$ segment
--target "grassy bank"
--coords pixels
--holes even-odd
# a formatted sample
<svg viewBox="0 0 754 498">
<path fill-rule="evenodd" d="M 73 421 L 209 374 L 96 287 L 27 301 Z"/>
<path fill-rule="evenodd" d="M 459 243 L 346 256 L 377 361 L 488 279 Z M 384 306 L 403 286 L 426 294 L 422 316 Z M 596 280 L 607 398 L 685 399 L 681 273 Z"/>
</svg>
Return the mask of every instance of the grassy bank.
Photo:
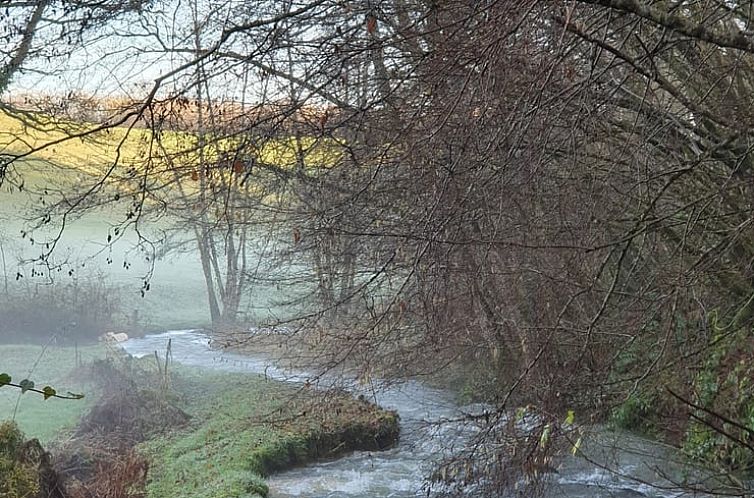
<svg viewBox="0 0 754 498">
<path fill-rule="evenodd" d="M 140 442 L 137 452 L 148 461 L 146 492 L 149 497 L 224 497 L 263 496 L 267 493 L 264 477 L 273 472 L 316 459 L 332 458 L 352 450 L 381 450 L 394 444 L 398 436 L 398 415 L 342 393 L 328 394 L 258 376 L 191 369 L 177 365 L 171 366 L 170 385 L 165 384 L 166 377 L 158 372 L 154 358 L 92 363 L 107 356 L 104 347 L 69 348 L 3 344 L 0 348 L 0 371 L 9 373 L 15 379 L 31 378 L 39 385 L 53 384 L 60 392 L 83 392 L 88 396 L 82 401 L 45 400 L 40 396 L 7 387 L 0 389 L 0 419 L 10 419 L 19 404 L 15 419 L 27 438 L 36 438 L 48 443 L 63 436 L 74 435 L 56 450 L 64 461 L 83 456 L 92 470 L 100 468 L 94 459 L 99 445 L 127 441 L 130 435 Z M 102 485 L 104 477 L 95 474 L 79 482 L 76 486 Z M 185 412 L 190 418 L 188 423 L 175 421 L 173 414 Z M 127 445 L 122 448 L 124 462 L 131 458 Z M 109 459 L 121 458 L 121 454 L 108 454 Z"/>
<path fill-rule="evenodd" d="M 150 497 L 240 497 L 267 494 L 264 475 L 318 458 L 331 458 L 348 451 L 359 449 L 374 450 L 383 449 L 395 442 L 398 435 L 397 415 L 345 395 L 329 397 L 325 406 L 317 402 L 320 395 L 285 384 L 254 376 L 183 370 L 173 383 L 184 410 L 193 417 L 188 428 L 146 442 L 139 448 L 151 460 L 147 491 Z"/>
<path fill-rule="evenodd" d="M 69 391 L 76 393 L 83 393 L 87 396 L 82 400 L 43 399 L 40 395 L 32 393 L 23 394 L 17 389 L 6 387 L 0 388 L 0 421 L 14 418 L 22 431 L 30 438 L 36 438 L 45 444 L 75 426 L 81 416 L 91 407 L 95 400 L 92 390 L 92 386 L 77 368 L 78 363 L 88 363 L 95 359 L 104 357 L 106 353 L 101 346 L 91 346 L 76 349 L 72 347 L 47 347 L 31 345 L 0 345 L 0 372 L 8 373 L 16 380 L 28 378 L 34 381 L 37 386 L 52 385 L 61 393 Z"/>
</svg>

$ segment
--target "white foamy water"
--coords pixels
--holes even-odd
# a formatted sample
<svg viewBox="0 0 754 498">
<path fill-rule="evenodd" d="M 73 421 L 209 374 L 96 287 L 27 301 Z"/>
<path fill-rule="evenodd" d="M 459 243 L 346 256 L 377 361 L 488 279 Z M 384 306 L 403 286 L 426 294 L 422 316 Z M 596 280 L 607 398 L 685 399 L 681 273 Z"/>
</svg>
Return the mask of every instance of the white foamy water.
<svg viewBox="0 0 754 498">
<path fill-rule="evenodd" d="M 337 385 L 357 394 L 363 394 L 383 407 L 398 411 L 401 423 L 401 439 L 395 447 L 383 452 L 356 452 L 334 460 L 314 463 L 271 476 L 268 481 L 271 498 L 398 498 L 426 496 L 424 477 L 431 471 L 434 462 L 462 446 L 475 429 L 464 424 L 449 421 L 485 409 L 484 405 L 460 407 L 453 403 L 452 394 L 411 381 L 374 388 L 367 392 L 355 382 L 333 378 L 319 378 L 308 372 L 292 372 L 276 367 L 266 357 L 241 355 L 211 349 L 208 335 L 192 330 L 177 330 L 128 340 L 121 345 L 130 354 L 137 357 L 164 353 L 170 339 L 173 360 L 181 364 L 233 372 L 261 374 L 273 379 L 324 386 Z M 667 471 L 680 475 L 684 473 L 670 465 L 664 448 L 636 438 L 624 435 L 607 435 L 601 431 L 582 449 L 617 473 L 605 470 L 578 457 L 567 457 L 558 468 L 558 474 L 544 495 L 553 497 L 628 498 L 639 497 L 670 498 L 705 495 L 682 493 L 662 474 Z"/>
</svg>

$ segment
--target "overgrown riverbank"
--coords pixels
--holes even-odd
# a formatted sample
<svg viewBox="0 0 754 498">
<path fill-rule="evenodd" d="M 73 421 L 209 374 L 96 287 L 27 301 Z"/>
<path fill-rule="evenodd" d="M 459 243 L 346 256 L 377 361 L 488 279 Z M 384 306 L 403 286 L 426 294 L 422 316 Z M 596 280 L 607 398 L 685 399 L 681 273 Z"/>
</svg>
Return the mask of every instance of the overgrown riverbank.
<svg viewBox="0 0 754 498">
<path fill-rule="evenodd" d="M 68 349 L 56 348 L 57 354 L 45 354 L 44 369 L 57 372 L 55 376 L 36 374 L 60 383 L 74 367 L 98 383 L 87 385 L 87 402 L 67 402 L 66 424 L 52 422 L 54 418 L 40 406 L 38 411 L 20 410 L 18 418 L 28 438 L 43 437 L 48 442 L 54 435 L 69 434 L 54 447 L 55 460 L 69 497 L 85 496 L 88 491 L 128 493 L 120 496 L 183 497 L 219 497 L 267 495 L 264 477 L 273 472 L 320 458 L 332 458 L 351 450 L 383 450 L 398 441 L 398 415 L 343 393 L 325 393 L 253 375 L 222 373 L 160 363 L 149 357 L 138 360 L 122 356 L 90 362 L 97 356 L 93 347 L 84 367 L 68 360 Z M 3 352 L 13 352 L 21 366 L 38 355 L 39 348 L 30 346 L 3 346 Z M 75 430 L 70 422 L 84 415 Z M 2 407 L 9 410 L 12 403 L 3 400 Z"/>
</svg>

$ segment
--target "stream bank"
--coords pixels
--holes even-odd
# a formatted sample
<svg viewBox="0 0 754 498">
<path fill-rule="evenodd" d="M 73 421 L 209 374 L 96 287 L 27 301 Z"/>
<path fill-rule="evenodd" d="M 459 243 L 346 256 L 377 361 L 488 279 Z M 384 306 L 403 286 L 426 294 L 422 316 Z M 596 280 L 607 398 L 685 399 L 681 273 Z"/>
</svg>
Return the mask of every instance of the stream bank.
<svg viewBox="0 0 754 498">
<path fill-rule="evenodd" d="M 130 354 L 146 356 L 164 348 L 168 338 L 172 339 L 174 360 L 182 364 L 241 374 L 260 373 L 267 377 L 292 383 L 299 390 L 311 384 L 327 386 L 338 385 L 356 395 L 363 394 L 380 406 L 398 412 L 401 434 L 398 444 L 385 452 L 356 451 L 336 460 L 320 461 L 272 475 L 267 481 L 272 498 L 370 498 L 426 496 L 425 479 L 438 459 L 458 451 L 475 432 L 475 427 L 461 421 L 467 414 L 484 408 L 477 405 L 458 406 L 450 392 L 425 386 L 415 381 L 387 385 L 371 384 L 368 390 L 357 382 L 346 379 L 318 377 L 310 373 L 285 370 L 277 367 L 264 355 L 243 355 L 211 349 L 208 336 L 196 331 L 174 331 L 128 341 L 123 345 Z M 592 427 L 585 433 L 584 442 L 577 456 L 565 455 L 557 464 L 557 472 L 549 475 L 543 497 L 628 498 L 665 498 L 685 496 L 706 496 L 702 493 L 688 494 L 687 489 L 695 483 L 694 469 L 688 469 L 673 449 L 629 434 L 612 432 L 600 427 Z M 207 464 L 201 460 L 195 460 L 194 465 Z"/>
<path fill-rule="evenodd" d="M 396 415 L 365 402 L 341 395 L 327 396 L 325 405 L 316 393 L 302 392 L 294 387 L 258 376 L 199 370 L 180 369 L 172 388 L 192 420 L 186 428 L 150 439 L 138 447 L 140 453 L 146 455 L 150 463 L 146 494 L 151 497 L 234 497 L 269 494 L 265 479 L 272 473 L 320 459 L 331 459 L 350 451 L 360 450 L 379 451 L 392 446 L 398 438 L 398 423 Z"/>
<path fill-rule="evenodd" d="M 87 380 L 84 401 L 43 400 L 6 389 L 3 393 L 9 397 L 7 408 L 13 410 L 13 393 L 20 400 L 40 403 L 40 417 L 55 426 L 54 408 L 76 408 L 81 415 L 77 425 L 57 432 L 57 438 L 48 440 L 52 456 L 31 438 L 54 470 L 55 484 L 52 488 L 42 476 L 45 466 L 36 464 L 27 471 L 32 493 L 8 494 L 8 498 L 35 496 L 37 488 L 45 497 L 53 487 L 60 498 L 88 498 L 92 496 L 217 498 L 263 496 L 269 492 L 264 478 L 274 472 L 317 460 L 329 460 L 355 450 L 379 452 L 395 445 L 400 432 L 397 414 L 343 392 L 323 392 L 256 374 L 233 372 L 174 362 L 165 350 L 168 341 L 151 337 L 133 341 L 153 341 L 152 354 L 132 356 L 101 348 L 85 362 L 77 363 L 73 349 L 46 355 L 44 376 L 40 370 L 35 378 L 52 381 L 57 386 L 71 386 L 63 380 L 72 376 Z M 173 353 L 178 357 L 186 345 L 180 335 L 168 334 L 174 341 Z M 39 435 L 29 430 L 25 439 L 19 430 L 19 442 Z M 4 349 L 18 352 L 26 349 L 8 346 Z M 29 410 L 20 411 L 29 423 Z M 0 484 L 7 477 L 0 468 Z M 25 453 L 12 452 L 8 458 Z"/>
<path fill-rule="evenodd" d="M 328 460 L 352 451 L 380 452 L 396 444 L 399 436 L 398 414 L 341 391 L 319 391 L 308 386 L 283 382 L 261 371 L 251 375 L 242 372 L 226 359 L 224 368 L 212 368 L 213 361 L 202 363 L 190 359 L 197 349 L 209 352 L 207 336 L 192 331 L 175 331 L 131 340 L 123 345 L 142 368 L 153 368 L 153 374 L 158 374 L 154 352 L 162 359 L 169 339 L 172 359 L 167 382 L 173 402 L 191 417 L 185 428 L 149 438 L 136 448 L 150 461 L 145 495 L 162 498 L 193 496 L 200 497 L 266 496 L 269 491 L 264 479 L 272 473 L 317 460 Z"/>
</svg>

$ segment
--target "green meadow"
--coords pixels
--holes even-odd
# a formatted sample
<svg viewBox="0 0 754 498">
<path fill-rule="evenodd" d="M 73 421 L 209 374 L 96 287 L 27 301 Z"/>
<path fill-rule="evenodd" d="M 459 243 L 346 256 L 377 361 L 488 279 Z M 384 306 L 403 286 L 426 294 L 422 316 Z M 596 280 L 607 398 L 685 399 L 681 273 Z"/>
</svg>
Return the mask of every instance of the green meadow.
<svg viewBox="0 0 754 498">
<path fill-rule="evenodd" d="M 35 382 L 38 388 L 47 385 L 52 386 L 61 393 L 71 392 L 86 395 L 82 400 L 68 400 L 53 398 L 45 400 L 41 395 L 29 392 L 23 393 L 18 389 L 7 387 L 0 388 L 0 420 L 15 420 L 23 432 L 29 437 L 38 438 L 44 445 L 64 435 L 77 424 L 79 419 L 92 405 L 96 399 L 92 389 L 92 385 L 81 365 L 89 364 L 92 360 L 104 358 L 107 353 L 103 347 L 93 346 L 77 348 L 71 347 L 20 345 L 0 345 L 0 372 L 10 374 L 15 383 L 27 378 Z"/>
<path fill-rule="evenodd" d="M 121 228 L 123 222 L 128 221 L 134 185 L 130 175 L 135 171 L 165 182 L 167 192 L 176 192 L 171 182 L 177 173 L 188 190 L 198 187 L 192 176 L 198 159 L 197 137 L 189 133 L 174 131 L 152 132 L 148 129 L 119 127 L 95 132 L 95 125 L 56 121 L 46 116 L 34 115 L 35 127 L 6 114 L 0 114 L 0 153 L 24 154 L 24 158 L 14 161 L 11 178 L 0 191 L 0 247 L 4 254 L 0 287 L 15 295 L 29 294 L 50 283 L 44 264 L 29 263 L 56 243 L 49 261 L 62 266 L 59 274 L 53 276 L 58 283 L 104 279 L 115 292 L 124 329 L 135 324 L 145 330 L 199 327 L 209 324 L 206 286 L 191 230 L 180 226 L 180 222 L 169 214 L 160 216 L 145 215 L 138 225 Z M 244 144 L 244 155 L 284 168 L 293 167 L 303 149 L 306 164 L 316 168 L 332 164 L 339 159 L 333 143 L 310 138 L 299 140 L 280 138 L 253 145 Z M 105 187 L 109 200 L 101 206 L 67 214 L 65 228 L 61 231 L 62 216 L 54 216 L 48 224 L 38 225 L 41 208 L 72 191 L 88 188 L 103 178 L 106 171 L 110 174 Z M 277 285 L 261 283 L 252 287 L 241 309 L 242 317 L 253 322 L 281 316 L 286 312 L 279 305 L 286 293 Z M 239 146 L 240 138 L 206 138 L 208 144 L 202 150 L 203 159 L 211 161 Z M 171 234 L 170 244 L 182 247 L 168 251 L 162 242 L 167 232 Z M 33 278 L 30 274 L 35 265 L 44 275 Z M 149 290 L 142 295 L 143 285 L 148 278 Z M 259 233 L 260 242 L 267 235 Z"/>
</svg>

